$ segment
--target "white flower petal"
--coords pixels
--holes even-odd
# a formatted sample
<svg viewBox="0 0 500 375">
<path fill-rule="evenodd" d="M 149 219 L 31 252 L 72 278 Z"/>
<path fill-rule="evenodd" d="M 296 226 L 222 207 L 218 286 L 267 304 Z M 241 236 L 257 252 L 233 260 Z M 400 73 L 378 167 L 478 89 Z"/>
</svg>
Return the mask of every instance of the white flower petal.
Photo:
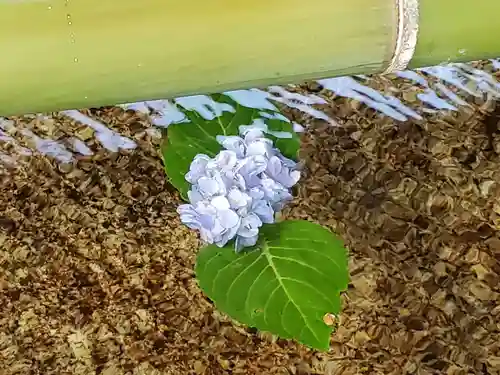
<svg viewBox="0 0 500 375">
<path fill-rule="evenodd" d="M 217 164 L 217 166 L 223 170 L 230 170 L 234 168 L 237 162 L 238 158 L 235 152 L 227 150 L 222 150 L 214 159 Z"/>
<path fill-rule="evenodd" d="M 240 218 L 234 211 L 230 210 L 224 210 L 219 213 L 219 218 L 221 222 L 221 224 L 224 228 L 229 229 L 237 227 L 240 223 Z"/>
<path fill-rule="evenodd" d="M 197 188 L 201 195 L 205 197 L 210 197 L 221 193 L 224 191 L 219 184 L 215 178 L 203 177 L 198 180 L 198 183 Z"/>
<path fill-rule="evenodd" d="M 241 137 L 237 136 L 220 136 L 220 135 L 216 137 L 217 142 L 223 146 L 226 150 L 233 151 L 239 159 L 245 156 L 246 145 L 245 145 L 244 141 Z"/>
<path fill-rule="evenodd" d="M 259 155 L 264 156 L 268 158 L 272 156 L 273 156 L 274 153 L 273 146 L 271 141 L 267 139 L 260 139 L 262 140 L 258 140 L 248 143 L 247 148 L 246 156 Z"/>
<path fill-rule="evenodd" d="M 254 202 L 252 206 L 252 210 L 260 219 L 263 223 L 274 223 L 274 211 L 268 201 L 263 200 L 259 200 Z"/>
<path fill-rule="evenodd" d="M 198 188 L 195 184 L 189 192 L 188 190 L 188 197 L 189 201 L 193 204 L 195 204 L 203 200 L 203 197 Z"/>
<path fill-rule="evenodd" d="M 292 170 L 285 165 L 282 159 L 276 156 L 272 156 L 268 162 L 266 171 L 267 175 L 288 189 L 297 183 L 300 177 L 300 172 L 298 171 Z"/>
<path fill-rule="evenodd" d="M 199 154 L 194 157 L 192 164 L 191 163 L 189 172 L 185 175 L 186 180 L 191 183 L 197 183 L 198 179 L 205 175 L 205 171 L 207 164 L 210 160 L 208 156 L 203 154 Z"/>
<path fill-rule="evenodd" d="M 230 208 L 230 204 L 227 198 L 223 196 L 218 196 L 211 199 L 211 205 L 216 208 L 217 211 L 224 210 L 229 210 Z"/>
<path fill-rule="evenodd" d="M 248 128 L 239 127 L 241 131 L 241 128 L 245 129 L 241 133 L 244 137 L 245 144 L 249 145 L 248 144 L 256 140 L 264 138 L 264 132 L 261 130 L 256 128 L 252 128 L 246 127 Z"/>
<path fill-rule="evenodd" d="M 232 188 L 229 192 L 227 197 L 230 204 L 231 208 L 236 209 L 244 207 L 248 205 L 251 201 L 251 197 L 247 194 L 236 188 Z"/>
<path fill-rule="evenodd" d="M 258 235 L 259 228 L 262 226 L 262 222 L 256 214 L 252 213 L 242 218 L 238 232 L 237 231 L 238 236 L 247 237 L 253 237 Z"/>
</svg>

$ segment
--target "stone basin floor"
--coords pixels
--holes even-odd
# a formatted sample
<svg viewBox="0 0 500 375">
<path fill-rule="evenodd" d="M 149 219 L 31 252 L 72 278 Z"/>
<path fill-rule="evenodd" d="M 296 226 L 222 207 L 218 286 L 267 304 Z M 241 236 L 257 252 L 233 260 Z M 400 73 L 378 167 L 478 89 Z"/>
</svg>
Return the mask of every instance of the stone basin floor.
<svg viewBox="0 0 500 375">
<path fill-rule="evenodd" d="M 286 217 L 303 218 L 323 224 L 341 235 L 350 249 L 352 281 L 344 298 L 344 307 L 329 353 L 317 353 L 299 345 L 239 326 L 217 312 L 199 290 L 193 274 L 194 257 L 199 246 L 197 235 L 181 224 L 175 210 L 181 199 L 166 181 L 158 149 L 158 141 L 151 124 L 139 113 L 111 107 L 81 111 L 136 141 L 137 148 L 112 153 L 101 148 L 98 140 L 89 142 L 94 153 L 65 164 L 37 153 L 21 159 L 20 166 L 0 168 L 0 374 L 86 375 L 235 374 L 447 374 L 500 374 L 500 138 L 498 134 L 500 107 L 494 101 L 470 99 L 471 107 L 429 115 L 420 120 L 396 121 L 350 99 L 341 98 L 309 84 L 295 87 L 297 92 L 323 95 L 327 103 L 320 106 L 338 125 L 307 117 L 288 107 L 285 114 L 306 126 L 300 154 L 307 167 L 293 203 L 285 210 Z M 84 131 L 74 122 L 52 113 L 43 119 L 25 117 L 13 118 L 16 123 L 41 134 Z M 383 77 L 372 84 L 380 88 L 388 83 Z"/>
</svg>

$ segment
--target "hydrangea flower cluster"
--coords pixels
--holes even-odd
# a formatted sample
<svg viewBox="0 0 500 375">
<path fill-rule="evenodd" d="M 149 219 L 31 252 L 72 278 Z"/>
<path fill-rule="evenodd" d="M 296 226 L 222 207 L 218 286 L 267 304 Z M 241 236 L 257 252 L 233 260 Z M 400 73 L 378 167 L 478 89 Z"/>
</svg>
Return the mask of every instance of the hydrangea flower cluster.
<svg viewBox="0 0 500 375">
<path fill-rule="evenodd" d="M 292 198 L 290 188 L 297 183 L 300 177 L 296 162 L 283 156 L 279 150 L 273 147 L 273 142 L 264 136 L 264 132 L 257 128 L 240 127 L 240 136 L 218 136 L 217 140 L 224 149 L 214 159 L 201 153 L 195 157 L 185 178 L 192 186 L 188 194 L 190 203 L 179 206 L 178 211 L 182 222 L 192 229 L 198 230 L 204 242 L 222 247 L 234 238 L 236 251 L 256 244 L 260 227 L 265 223 L 273 223 L 277 212 Z"/>
</svg>

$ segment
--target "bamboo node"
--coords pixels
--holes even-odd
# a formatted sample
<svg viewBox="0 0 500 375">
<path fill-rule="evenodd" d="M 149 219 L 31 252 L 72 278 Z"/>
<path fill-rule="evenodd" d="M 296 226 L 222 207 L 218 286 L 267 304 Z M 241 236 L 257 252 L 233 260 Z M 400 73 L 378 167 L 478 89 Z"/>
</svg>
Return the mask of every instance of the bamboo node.
<svg viewBox="0 0 500 375">
<path fill-rule="evenodd" d="M 398 17 L 397 38 L 393 56 L 389 65 L 383 74 L 387 74 L 396 71 L 405 70 L 412 58 L 417 44 L 419 24 L 419 0 L 395 0 Z"/>
</svg>

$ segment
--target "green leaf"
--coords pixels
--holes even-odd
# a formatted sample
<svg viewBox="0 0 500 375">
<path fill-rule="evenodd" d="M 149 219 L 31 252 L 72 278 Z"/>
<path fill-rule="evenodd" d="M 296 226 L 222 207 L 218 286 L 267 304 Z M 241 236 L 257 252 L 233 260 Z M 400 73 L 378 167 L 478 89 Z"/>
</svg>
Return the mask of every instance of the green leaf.
<svg viewBox="0 0 500 375">
<path fill-rule="evenodd" d="M 199 251 L 195 270 L 201 289 L 215 304 L 217 308 L 239 322 L 277 335 L 283 338 L 292 338 L 308 346 L 322 350 L 328 350 L 330 335 L 334 328 L 325 324 L 323 319 L 326 314 L 338 314 L 341 308 L 340 293 L 346 289 L 349 279 L 347 261 L 347 252 L 342 243 L 335 235 L 322 226 L 306 221 L 284 221 L 280 223 L 262 226 L 261 239 L 256 248 L 239 254 L 235 253 L 232 245 L 221 248 L 211 244 Z"/>
<path fill-rule="evenodd" d="M 275 142 L 275 146 L 286 156 L 295 160 L 299 147 L 299 138 L 293 130 L 293 125 L 289 122 L 277 118 L 270 119 L 262 117 L 262 113 L 270 115 L 276 115 L 276 113 L 267 109 L 254 109 L 240 105 L 228 96 L 223 94 L 211 95 L 216 102 L 228 104 L 233 108 L 234 112 L 225 112 L 211 120 L 204 119 L 198 112 L 178 107 L 186 116 L 187 122 L 173 124 L 169 126 L 161 148 L 166 173 L 170 181 L 179 191 L 182 197 L 186 200 L 189 184 L 185 180 L 185 176 L 194 157 L 201 153 L 214 157 L 222 148 L 216 140 L 217 135 L 239 135 L 239 125 L 250 125 L 255 119 L 262 118 L 270 130 L 292 133 L 292 138 L 278 138 L 270 136 Z"/>
</svg>

